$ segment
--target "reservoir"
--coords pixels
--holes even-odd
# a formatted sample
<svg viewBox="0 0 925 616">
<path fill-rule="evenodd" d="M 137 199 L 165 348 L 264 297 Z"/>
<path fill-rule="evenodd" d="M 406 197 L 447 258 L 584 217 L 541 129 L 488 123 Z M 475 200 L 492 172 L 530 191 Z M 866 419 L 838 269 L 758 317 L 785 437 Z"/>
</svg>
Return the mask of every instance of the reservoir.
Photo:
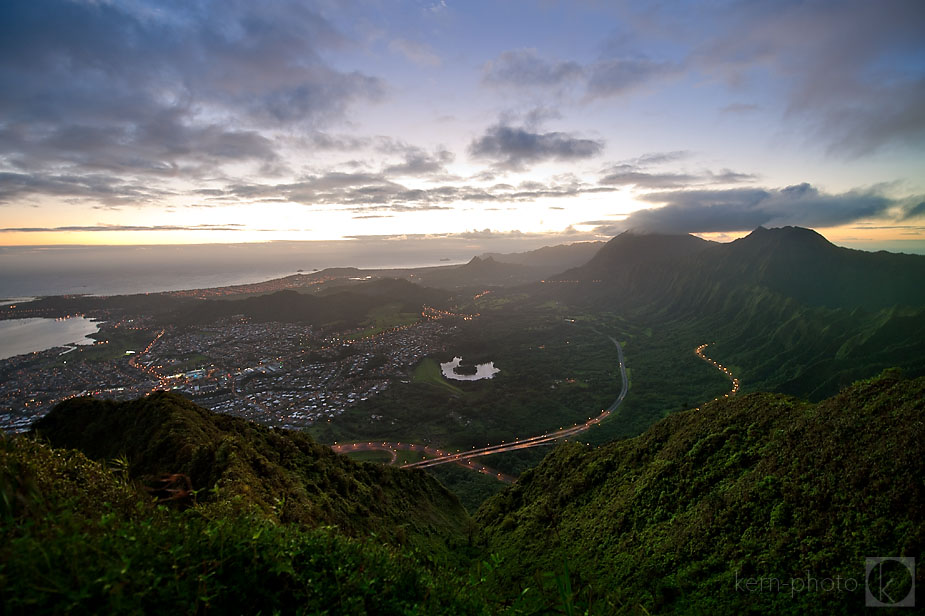
<svg viewBox="0 0 925 616">
<path fill-rule="evenodd" d="M 51 348 L 75 345 L 94 344 L 94 340 L 86 336 L 99 331 L 98 323 L 83 317 L 71 317 L 64 319 L 35 318 L 0 320 L 0 360 L 22 354 L 45 350 Z"/>
<path fill-rule="evenodd" d="M 456 373 L 456 368 L 458 368 L 462 360 L 462 357 L 454 357 L 453 361 L 440 364 L 441 370 L 444 377 L 450 379 L 468 381 L 494 378 L 492 377 L 501 370 L 494 367 L 493 362 L 476 365 L 476 374 L 460 374 Z"/>
</svg>

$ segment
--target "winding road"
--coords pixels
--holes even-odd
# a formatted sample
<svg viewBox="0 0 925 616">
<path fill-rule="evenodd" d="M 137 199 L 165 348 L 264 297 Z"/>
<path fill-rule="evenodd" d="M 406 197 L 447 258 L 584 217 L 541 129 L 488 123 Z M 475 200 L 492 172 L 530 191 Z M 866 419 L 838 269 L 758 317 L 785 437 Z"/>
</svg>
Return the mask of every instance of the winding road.
<svg viewBox="0 0 925 616">
<path fill-rule="evenodd" d="M 740 385 L 739 379 L 735 377 L 729 369 L 718 362 L 705 355 L 703 351 L 710 343 L 704 343 L 694 349 L 694 354 L 699 358 L 711 364 L 717 369 L 726 375 L 730 380 L 732 384 L 732 388 L 729 393 L 723 395 L 727 398 L 734 395 L 738 392 Z M 713 399 L 718 401 L 718 397 Z"/>
</svg>

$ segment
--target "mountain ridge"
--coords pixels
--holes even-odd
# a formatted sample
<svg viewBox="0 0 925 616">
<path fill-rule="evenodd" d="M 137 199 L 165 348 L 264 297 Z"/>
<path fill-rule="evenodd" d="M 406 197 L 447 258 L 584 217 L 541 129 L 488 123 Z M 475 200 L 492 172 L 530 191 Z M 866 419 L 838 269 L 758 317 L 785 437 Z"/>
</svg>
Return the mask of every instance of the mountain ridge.
<svg viewBox="0 0 925 616">
<path fill-rule="evenodd" d="M 390 467 L 355 462 L 312 440 L 307 434 L 268 428 L 242 419 L 209 411 L 176 394 L 158 391 L 145 398 L 122 403 L 79 397 L 63 402 L 34 424 L 31 432 L 56 447 L 80 450 L 92 459 L 104 461 L 124 457 L 130 477 L 151 485 L 163 477 L 179 474 L 189 477 L 190 487 L 204 501 L 217 498 L 215 491 L 222 493 L 225 499 L 239 496 L 280 520 L 313 526 L 334 524 L 350 535 L 361 535 L 375 530 L 389 541 L 429 543 L 433 539 L 459 541 L 468 517 L 457 498 L 423 472 L 409 472 Z M 408 494 L 417 496 L 413 503 Z"/>
<path fill-rule="evenodd" d="M 556 278 L 588 281 L 599 279 L 608 283 L 605 287 L 594 291 L 592 295 L 600 298 L 611 296 L 637 304 L 661 301 L 667 296 L 678 293 L 701 294 L 704 288 L 714 288 L 727 294 L 731 289 L 752 286 L 763 287 L 811 306 L 876 310 L 896 305 L 919 306 L 925 303 L 925 256 L 882 252 L 872 253 L 835 246 L 815 231 L 798 227 L 770 229 L 760 227 L 746 236 L 726 244 L 710 242 L 688 235 L 623 233 L 610 240 L 586 265 L 568 271 Z"/>
</svg>

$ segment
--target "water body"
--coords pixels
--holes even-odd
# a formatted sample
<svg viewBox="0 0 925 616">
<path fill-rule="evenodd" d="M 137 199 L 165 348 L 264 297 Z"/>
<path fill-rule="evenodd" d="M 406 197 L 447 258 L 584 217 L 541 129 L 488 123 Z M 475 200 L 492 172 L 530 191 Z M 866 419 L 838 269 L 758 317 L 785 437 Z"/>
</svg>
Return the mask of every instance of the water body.
<svg viewBox="0 0 925 616">
<path fill-rule="evenodd" d="M 100 330 L 97 322 L 83 317 L 72 317 L 65 319 L 29 318 L 25 319 L 0 320 L 0 360 L 19 355 L 59 347 L 93 344 L 95 341 L 87 336 Z"/>
<path fill-rule="evenodd" d="M 465 381 L 469 381 L 485 379 L 491 379 L 496 374 L 501 371 L 494 367 L 493 362 L 476 365 L 476 374 L 459 374 L 455 372 L 462 360 L 462 357 L 454 357 L 453 361 L 440 364 L 441 370 L 444 377 L 449 379 Z"/>
<path fill-rule="evenodd" d="M 228 245 L 154 246 L 122 246 L 0 247 L 0 279 L 1 299 L 12 301 L 17 298 L 67 294 L 108 295 L 143 293 L 205 288 L 260 282 L 302 272 L 306 273 L 330 267 L 388 268 L 445 265 L 448 252 L 454 263 L 466 263 L 474 253 L 471 246 L 459 246 L 453 251 L 434 252 L 413 242 L 369 243 L 339 241 Z"/>
</svg>

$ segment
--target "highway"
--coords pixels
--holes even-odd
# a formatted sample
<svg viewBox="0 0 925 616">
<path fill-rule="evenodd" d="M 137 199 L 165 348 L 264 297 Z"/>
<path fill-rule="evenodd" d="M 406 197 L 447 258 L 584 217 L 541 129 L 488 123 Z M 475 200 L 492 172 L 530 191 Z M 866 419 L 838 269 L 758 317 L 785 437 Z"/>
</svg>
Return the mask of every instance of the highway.
<svg viewBox="0 0 925 616">
<path fill-rule="evenodd" d="M 493 477 L 505 483 L 511 483 L 516 479 L 478 462 L 465 458 L 456 458 L 455 455 L 442 449 L 414 443 L 382 441 L 369 441 L 356 443 L 336 444 L 330 446 L 334 451 L 340 453 L 347 453 L 359 451 L 370 451 L 375 450 L 386 451 L 391 457 L 389 464 L 395 464 L 399 450 L 416 452 L 427 456 L 431 456 L 441 459 L 442 463 L 455 462 L 461 466 Z M 402 465 L 402 468 L 411 467 L 414 463 Z"/>
<path fill-rule="evenodd" d="M 474 461 L 473 458 L 504 452 L 549 445 L 561 440 L 581 433 L 600 423 L 619 407 L 628 392 L 628 379 L 621 345 L 613 336 L 607 336 L 617 349 L 622 385 L 620 393 L 607 409 L 602 410 L 598 416 L 589 418 L 586 422 L 538 435 L 465 451 L 449 452 L 419 444 L 382 441 L 362 443 L 336 444 L 331 448 L 338 452 L 356 451 L 378 449 L 389 451 L 404 450 L 420 452 L 433 457 L 420 461 L 404 464 L 401 468 L 424 468 L 449 463 L 456 463 L 493 476 L 510 484 L 514 479 Z"/>
</svg>

